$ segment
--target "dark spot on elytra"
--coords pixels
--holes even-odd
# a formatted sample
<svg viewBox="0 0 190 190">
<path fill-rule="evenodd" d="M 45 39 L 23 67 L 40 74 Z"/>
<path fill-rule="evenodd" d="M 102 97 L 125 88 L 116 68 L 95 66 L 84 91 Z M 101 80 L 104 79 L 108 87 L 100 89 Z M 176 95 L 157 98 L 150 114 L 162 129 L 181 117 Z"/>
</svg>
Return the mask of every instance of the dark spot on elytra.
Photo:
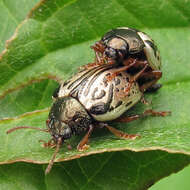
<svg viewBox="0 0 190 190">
<path fill-rule="evenodd" d="M 114 89 L 116 90 L 114 91 L 119 92 L 119 89 L 117 88 Z"/>
<path fill-rule="evenodd" d="M 110 111 L 114 110 L 114 107 L 112 105 L 109 110 Z"/>
<path fill-rule="evenodd" d="M 98 115 L 106 113 L 108 109 L 109 105 L 110 104 L 106 104 L 103 102 L 101 102 L 96 104 L 90 108 L 89 112 L 92 114 Z"/>
<path fill-rule="evenodd" d="M 107 78 L 106 80 L 106 77 L 103 78 L 103 82 L 105 86 L 106 88 L 108 84 Z"/>
<path fill-rule="evenodd" d="M 127 108 L 131 103 L 132 105 L 132 101 L 131 101 L 127 103 L 126 106 Z"/>
<path fill-rule="evenodd" d="M 119 107 L 122 103 L 122 101 L 118 101 L 115 107 L 115 108 Z"/>
<path fill-rule="evenodd" d="M 120 80 L 119 78 L 114 78 L 115 85 L 119 85 L 121 81 Z"/>
</svg>

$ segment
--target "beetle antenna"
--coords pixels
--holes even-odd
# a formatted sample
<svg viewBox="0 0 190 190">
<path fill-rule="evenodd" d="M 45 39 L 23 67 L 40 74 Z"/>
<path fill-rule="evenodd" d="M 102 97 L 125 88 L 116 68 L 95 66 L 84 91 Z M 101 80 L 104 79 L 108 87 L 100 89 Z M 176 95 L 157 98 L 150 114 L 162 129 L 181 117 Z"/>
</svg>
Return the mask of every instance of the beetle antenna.
<svg viewBox="0 0 190 190">
<path fill-rule="evenodd" d="M 32 129 L 39 130 L 45 132 L 49 132 L 49 130 L 47 129 L 43 129 L 35 127 L 27 126 L 18 126 L 20 127 L 15 127 L 11 129 L 6 132 L 8 134 L 16 130 L 21 129 L 29 129 L 27 128 Z"/>
<path fill-rule="evenodd" d="M 49 163 L 45 171 L 45 175 L 47 175 L 50 171 L 54 163 L 54 161 L 58 152 L 59 152 L 62 142 L 62 138 L 60 137 L 59 136 L 58 141 L 56 147 L 56 149 L 52 157 L 52 158 Z"/>
</svg>

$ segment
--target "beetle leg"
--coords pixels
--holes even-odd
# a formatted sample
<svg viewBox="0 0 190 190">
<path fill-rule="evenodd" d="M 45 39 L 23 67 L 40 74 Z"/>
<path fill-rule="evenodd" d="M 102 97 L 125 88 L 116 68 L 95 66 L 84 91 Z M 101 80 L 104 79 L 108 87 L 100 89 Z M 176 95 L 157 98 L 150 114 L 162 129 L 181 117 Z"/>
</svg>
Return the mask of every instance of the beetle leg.
<svg viewBox="0 0 190 190">
<path fill-rule="evenodd" d="M 141 78 L 141 76 L 145 71 L 148 67 L 147 63 L 144 68 L 136 74 L 130 79 L 129 84 L 126 90 L 125 90 L 127 93 L 128 95 L 128 91 L 129 92 L 131 87 L 133 83 L 133 82 L 137 81 L 140 76 Z"/>
<path fill-rule="evenodd" d="M 114 72 L 106 77 L 106 78 L 108 82 L 113 80 L 119 73 L 128 69 L 130 67 L 128 66 L 124 66 L 120 68 L 119 68 Z"/>
<path fill-rule="evenodd" d="M 53 139 L 51 139 L 47 142 L 43 141 L 45 140 L 40 140 L 38 141 L 43 143 L 43 147 L 46 148 L 52 148 L 56 147 L 56 145 Z"/>
<path fill-rule="evenodd" d="M 104 58 L 103 54 L 105 50 L 105 46 L 100 42 L 102 41 L 99 41 L 97 42 L 93 45 L 91 47 L 95 52 L 95 62 L 98 64 L 103 64 L 104 63 L 103 56 Z"/>
<path fill-rule="evenodd" d="M 77 148 L 78 151 L 83 151 L 87 149 L 88 149 L 89 145 L 87 145 L 88 140 L 92 132 L 94 127 L 91 125 L 90 124 L 89 129 L 88 131 L 78 145 Z"/>
<path fill-rule="evenodd" d="M 133 139 L 131 140 L 138 138 L 136 137 L 140 137 L 140 135 L 136 134 L 128 134 L 119 130 L 116 129 L 108 125 L 105 125 L 106 128 L 112 133 L 116 136 L 123 139 Z"/>
<path fill-rule="evenodd" d="M 159 116 L 163 117 L 167 116 L 171 114 L 171 111 L 155 111 L 151 109 L 147 110 L 142 114 L 142 117 L 145 117 L 150 115 L 153 116 Z"/>
<path fill-rule="evenodd" d="M 102 41 L 97 41 L 94 45 L 90 46 L 95 52 L 99 52 L 99 53 L 103 54 L 105 50 L 105 46 L 103 45 Z"/>
<path fill-rule="evenodd" d="M 98 65 L 102 63 L 101 57 L 97 51 L 95 51 L 95 63 L 99 64 Z"/>
<path fill-rule="evenodd" d="M 141 104 L 142 103 L 146 105 L 148 105 L 152 104 L 151 100 L 150 102 L 146 100 L 144 96 L 142 96 L 141 100 Z"/>
<path fill-rule="evenodd" d="M 153 91 L 154 89 L 154 91 L 159 89 L 159 88 L 162 86 L 158 84 L 158 85 L 153 86 L 161 77 L 162 76 L 162 72 L 160 71 L 153 71 L 145 73 L 142 75 L 142 79 L 144 77 L 152 79 L 151 78 L 153 79 L 151 80 L 148 82 L 147 82 L 140 87 L 140 90 L 143 92 L 147 90 L 145 89 L 150 89 L 151 91 L 151 87 Z"/>
<path fill-rule="evenodd" d="M 104 45 L 100 42 L 102 41 L 99 41 L 94 44 L 95 45 L 89 46 L 94 50 L 95 54 L 95 62 L 93 63 L 89 63 L 83 67 L 87 68 L 85 69 L 88 69 L 92 67 L 97 66 L 104 64 L 106 59 L 103 53 L 104 53 L 105 49 Z"/>
<path fill-rule="evenodd" d="M 124 71 L 127 71 L 128 69 L 136 64 L 136 60 L 134 58 L 134 61 L 127 65 L 123 66 L 119 68 L 113 73 L 111 75 L 107 76 L 107 80 L 110 81 L 114 79 L 118 74 Z"/>
<path fill-rule="evenodd" d="M 169 111 L 160 111 L 160 112 L 152 110 L 153 109 L 149 109 L 149 110 L 144 111 L 144 113 L 130 116 L 124 117 L 119 118 L 113 121 L 127 123 L 138 119 L 141 118 L 143 118 L 147 116 L 160 116 L 164 117 L 169 115 L 172 113 Z"/>
</svg>

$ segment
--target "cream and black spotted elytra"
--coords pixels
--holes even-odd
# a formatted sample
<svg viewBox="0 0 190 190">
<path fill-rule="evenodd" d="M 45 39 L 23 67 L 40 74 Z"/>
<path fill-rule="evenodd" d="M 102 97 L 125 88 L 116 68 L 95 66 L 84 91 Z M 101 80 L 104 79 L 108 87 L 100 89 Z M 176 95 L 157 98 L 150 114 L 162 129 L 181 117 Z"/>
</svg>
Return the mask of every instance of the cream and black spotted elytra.
<svg viewBox="0 0 190 190">
<path fill-rule="evenodd" d="M 50 133 L 51 137 L 52 137 L 50 141 L 44 144 L 45 147 L 54 147 L 56 148 L 54 153 L 45 172 L 46 174 L 50 172 L 51 169 L 57 154 L 62 144 L 63 144 L 74 135 L 79 135 L 83 132 L 87 132 L 76 148 L 80 151 L 83 151 L 88 148 L 88 139 L 93 129 L 98 127 L 101 128 L 106 127 L 111 132 L 118 137 L 126 139 L 134 139 L 140 135 L 134 134 L 128 134 L 118 130 L 108 125 L 106 122 L 110 121 L 123 122 L 128 122 L 148 115 L 163 116 L 167 115 L 167 112 L 156 112 L 152 110 L 147 110 L 141 115 L 137 115 L 120 118 L 119 117 L 142 99 L 143 95 L 137 82 L 129 83 L 131 75 L 124 71 L 119 73 L 112 81 L 108 81 L 106 77 L 112 74 L 118 69 L 113 65 L 102 65 L 88 69 L 81 70 L 57 88 L 53 94 L 54 102 L 50 110 L 48 118 L 46 122 L 47 129 L 43 129 L 27 126 L 21 126 L 10 129 L 7 133 L 10 133 L 16 130 L 26 128 L 36 129 L 42 131 Z M 128 90 L 129 84 L 131 89 Z"/>
<path fill-rule="evenodd" d="M 136 74 L 143 70 L 138 77 L 141 84 L 144 84 L 144 91 L 148 89 L 153 88 L 157 89 L 162 86 L 155 84 L 162 76 L 161 67 L 161 63 L 160 54 L 158 49 L 151 37 L 144 33 L 136 29 L 127 27 L 120 27 L 115 29 L 111 30 L 104 34 L 100 41 L 96 42 L 91 48 L 93 48 L 95 52 L 96 58 L 95 63 L 89 65 L 103 64 L 108 63 L 121 65 L 125 66 L 121 70 L 126 70 L 130 75 Z"/>
<path fill-rule="evenodd" d="M 115 72 L 116 68 L 112 66 L 108 65 L 103 65 L 87 70 L 86 69 L 74 75 L 72 79 L 62 84 L 59 88 L 59 90 L 55 96 L 55 98 L 61 98 L 70 96 L 78 100 L 85 108 L 90 115 L 97 121 L 108 121 L 116 119 L 140 100 L 142 96 L 142 92 L 139 90 L 139 86 L 135 81 L 132 85 L 128 94 L 126 91 L 129 85 L 130 76 L 126 72 L 122 72 L 111 81 L 107 81 L 107 76 L 108 76 Z"/>
</svg>

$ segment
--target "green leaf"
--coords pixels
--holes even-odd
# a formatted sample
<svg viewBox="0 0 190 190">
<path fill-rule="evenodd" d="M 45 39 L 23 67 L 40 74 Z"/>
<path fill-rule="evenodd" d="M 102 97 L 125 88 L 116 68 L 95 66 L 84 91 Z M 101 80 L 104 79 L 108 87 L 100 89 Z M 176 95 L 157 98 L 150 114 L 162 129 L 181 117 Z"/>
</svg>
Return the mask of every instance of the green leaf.
<svg viewBox="0 0 190 190">
<path fill-rule="evenodd" d="M 124 151 L 122 152 L 105 153 L 100 155 L 95 155 L 74 160 L 62 163 L 56 164 L 49 175 L 44 179 L 44 171 L 40 165 L 21 163 L 17 163 L 13 165 L 6 165 L 0 166 L 0 182 L 1 190 L 7 189 L 14 190 L 26 189 L 32 190 L 45 189 L 50 190 L 54 189 L 58 190 L 67 189 L 65 190 L 80 189 L 90 189 L 94 190 L 98 189 L 108 189 L 112 190 L 119 189 L 130 189 L 128 190 L 146 189 L 161 177 L 168 175 L 172 171 L 176 172 L 184 166 L 180 164 L 183 159 L 184 164 L 189 163 L 189 157 L 181 154 L 171 154 L 161 151 L 156 151 L 140 152 L 136 153 L 131 151 Z"/>
<path fill-rule="evenodd" d="M 169 189 L 177 190 L 181 188 L 182 186 L 183 190 L 189 190 L 190 183 L 189 178 L 190 168 L 190 164 L 189 166 L 185 168 L 181 171 L 175 174 L 172 174 L 171 176 L 164 179 L 160 181 L 150 188 L 150 190 L 154 190 Z"/>
<path fill-rule="evenodd" d="M 25 0 L 21 0 L 17 1 L 9 0 L 3 1 L 5 0 L 0 0 L 0 52 L 4 49 L 5 43 L 5 41 L 9 39 L 12 36 L 15 29 L 26 16 L 26 15 L 31 8 L 38 2 L 38 0 L 34 0 L 26 2 Z M 21 6 L 19 5 L 22 5 L 22 9 L 21 11 Z"/>
<path fill-rule="evenodd" d="M 24 189 L 33 190 L 42 189 L 46 189 L 46 186 L 44 180 L 44 173 L 42 167 L 43 166 L 38 165 L 38 166 L 30 164 L 22 163 L 16 163 L 18 164 L 10 165 L 4 165 L 0 166 L 0 184 L 1 190 L 5 190 L 9 189 L 10 190 L 20 190 Z"/>
<path fill-rule="evenodd" d="M 89 47 L 107 31 L 118 26 L 127 26 L 137 28 L 149 34 L 156 42 L 161 52 L 164 74 L 161 82 L 163 86 L 158 92 L 146 95 L 147 99 L 152 101 L 152 105 L 146 107 L 140 103 L 127 112 L 128 115 L 140 113 L 151 107 L 156 110 L 172 110 L 172 115 L 164 118 L 156 117 L 149 117 L 127 124 L 112 123 L 112 126 L 129 133 L 140 133 L 141 138 L 134 140 L 122 140 L 115 137 L 104 129 L 97 129 L 92 135 L 89 149 L 84 152 L 78 152 L 75 147 L 83 135 L 75 137 L 70 142 L 73 148 L 70 152 L 64 145 L 57 156 L 57 161 L 67 160 L 104 152 L 115 152 L 83 158 L 61 164 L 62 168 L 55 168 L 50 175 L 57 176 L 48 181 L 49 187 L 57 181 L 63 183 L 67 189 L 86 189 L 90 183 L 92 189 L 108 189 L 115 186 L 117 180 L 122 189 L 136 189 L 145 189 L 159 179 L 181 169 L 189 163 L 190 145 L 190 130 L 189 107 L 190 83 L 189 60 L 190 40 L 189 35 L 190 1 L 175 1 L 154 0 L 142 1 L 138 0 L 132 1 L 117 0 L 105 1 L 92 0 L 88 1 L 82 0 L 67 1 L 55 0 L 41 2 L 37 7 L 30 12 L 29 16 L 19 27 L 14 36 L 10 41 L 0 60 L 0 105 L 2 110 L 0 124 L 0 164 L 22 161 L 34 163 L 46 163 L 50 160 L 54 150 L 41 147 L 38 141 L 43 140 L 47 141 L 51 138 L 49 134 L 45 134 L 32 130 L 19 130 L 7 135 L 5 131 L 16 126 L 38 126 L 44 129 L 50 105 L 50 98 L 57 83 L 51 80 L 58 81 L 67 79 L 80 66 L 93 61 L 95 55 Z M 95 173 L 87 174 L 86 179 L 78 178 L 79 182 L 74 184 L 73 179 L 82 172 L 85 167 L 90 168 L 87 172 L 96 171 L 100 177 L 88 182 Z M 99 179 L 106 174 L 112 175 L 112 181 Z M 110 157 L 108 167 L 102 169 L 100 163 L 106 161 Z M 141 168 L 142 174 L 134 175 L 133 170 L 138 172 L 141 164 L 147 167 Z M 79 160 L 84 160 L 83 167 Z M 93 164 L 100 159 L 97 165 Z M 139 150 L 143 153 L 135 153 Z M 125 172 L 121 173 L 121 167 Z M 155 163 L 154 167 L 150 163 Z M 102 170 L 102 175 L 98 173 Z M 69 188 L 69 183 L 73 184 Z M 127 157 L 126 162 L 123 160 Z M 78 166 L 74 167 L 77 162 Z M 122 166 L 118 165 L 123 162 Z M 152 171 L 156 172 L 155 176 Z M 118 153 L 115 151 L 123 151 Z"/>
<path fill-rule="evenodd" d="M 133 190 L 146 189 L 149 187 L 162 176 L 163 177 L 170 174 L 171 170 L 177 172 L 182 165 L 181 164 L 182 159 L 184 163 L 189 163 L 189 157 L 184 155 L 178 154 L 170 154 L 165 152 L 159 151 L 138 152 L 138 153 L 127 151 L 121 152 L 105 153 L 98 156 L 96 155 L 86 157 L 72 161 L 59 164 L 55 166 L 50 174 L 46 177 L 47 189 L 49 190 L 56 186 L 57 190 L 66 189 L 79 189 L 83 190 L 90 189 L 94 190 L 105 189 L 113 190 L 117 189 L 124 190 Z"/>
</svg>

